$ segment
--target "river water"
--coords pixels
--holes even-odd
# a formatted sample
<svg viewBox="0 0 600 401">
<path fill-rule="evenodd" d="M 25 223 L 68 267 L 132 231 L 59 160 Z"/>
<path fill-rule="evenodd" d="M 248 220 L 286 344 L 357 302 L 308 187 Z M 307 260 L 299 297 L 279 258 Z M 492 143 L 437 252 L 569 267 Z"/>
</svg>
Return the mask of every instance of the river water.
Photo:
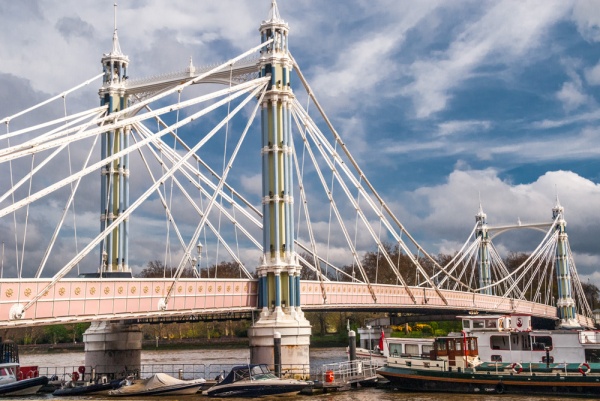
<svg viewBox="0 0 600 401">
<path fill-rule="evenodd" d="M 345 391 L 336 393 L 316 394 L 309 396 L 301 395 L 284 398 L 288 400 L 299 401 L 303 400 L 332 401 L 432 401 L 438 400 L 451 401 L 476 401 L 480 400 L 493 401 L 556 401 L 562 399 L 558 397 L 552 397 L 497 395 L 474 395 L 431 393 L 412 393 L 396 391 L 389 389 L 363 388 L 357 390 Z M 249 356 L 249 348 L 239 349 L 218 349 L 142 351 L 142 366 L 165 367 L 165 372 L 171 370 L 175 371 L 183 365 L 196 365 L 211 371 L 236 364 L 247 363 Z M 45 367 L 52 371 L 56 368 L 60 371 L 71 372 L 73 368 L 84 364 L 84 352 L 66 352 L 64 353 L 20 354 L 21 366 L 38 365 L 43 375 Z M 346 357 L 345 348 L 312 348 L 311 353 L 311 371 L 316 371 L 324 364 L 343 361 Z M 27 400 L 31 401 L 48 400 L 78 400 L 115 401 L 113 397 L 96 396 L 76 397 L 54 397 L 50 394 L 40 394 L 28 397 L 3 398 L 3 400 Z M 192 396 L 163 396 L 152 398 L 161 401 L 189 401 L 208 398 L 199 394 Z M 124 398 L 130 401 L 146 401 L 147 399 L 136 397 Z M 266 400 L 273 399 L 282 401 L 282 398 L 270 397 L 265 397 Z M 233 401 L 239 401 L 243 399 L 229 399 Z M 212 370 L 210 366 L 217 367 Z"/>
</svg>

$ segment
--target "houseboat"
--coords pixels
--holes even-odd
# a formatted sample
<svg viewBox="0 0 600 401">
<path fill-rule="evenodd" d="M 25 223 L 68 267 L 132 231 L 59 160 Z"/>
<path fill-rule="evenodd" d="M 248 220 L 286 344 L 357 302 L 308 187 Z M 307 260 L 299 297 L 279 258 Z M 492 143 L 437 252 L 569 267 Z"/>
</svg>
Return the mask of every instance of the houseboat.
<svg viewBox="0 0 600 401">
<path fill-rule="evenodd" d="M 437 337 L 433 343 L 433 348 L 428 355 L 392 354 L 388 356 L 386 366 L 377 369 L 377 373 L 389 380 L 393 388 L 411 391 L 477 393 L 558 395 L 562 396 L 583 395 L 600 395 L 600 364 L 583 362 L 567 363 L 528 363 L 482 362 L 478 350 L 478 338 L 464 333 L 459 336 Z"/>
</svg>

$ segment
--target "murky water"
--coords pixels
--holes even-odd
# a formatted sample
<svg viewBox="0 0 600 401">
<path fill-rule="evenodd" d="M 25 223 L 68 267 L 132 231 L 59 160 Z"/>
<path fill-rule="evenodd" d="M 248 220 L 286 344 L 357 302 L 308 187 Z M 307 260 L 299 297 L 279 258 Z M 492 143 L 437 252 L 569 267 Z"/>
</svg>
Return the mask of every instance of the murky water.
<svg viewBox="0 0 600 401">
<path fill-rule="evenodd" d="M 441 400 L 448 401 L 477 401 L 481 400 L 492 401 L 556 401 L 563 398 L 557 397 L 550 397 L 498 395 L 474 395 L 431 393 L 412 393 L 396 391 L 388 389 L 364 388 L 356 390 L 307 396 L 300 395 L 292 397 L 285 397 L 286 400 L 296 401 L 308 399 L 322 401 L 433 401 Z M 241 349 L 226 349 L 143 351 L 142 356 L 142 365 L 162 365 L 169 366 L 182 364 L 215 365 L 230 365 L 238 363 L 245 363 L 249 357 L 249 348 Z M 68 367 L 65 371 L 71 371 L 72 367 L 76 367 L 84 364 L 84 352 L 70 352 L 68 353 L 34 354 L 21 354 L 21 365 L 36 365 L 40 367 Z M 311 353 L 311 367 L 313 371 L 324 364 L 342 361 L 346 358 L 345 348 L 312 348 Z M 28 400 L 33 401 L 54 399 L 67 400 L 94 400 L 98 401 L 115 400 L 115 398 L 99 396 L 73 397 L 54 397 L 50 394 L 39 394 L 29 397 L 2 398 L 6 400 Z M 161 401 L 182 401 L 204 399 L 209 398 L 199 395 L 192 396 L 164 396 L 152 398 Z M 146 401 L 148 398 L 128 397 L 128 401 Z M 283 400 L 276 397 L 266 397 L 262 399 Z M 243 399 L 228 399 L 234 401 L 239 401 Z"/>
</svg>

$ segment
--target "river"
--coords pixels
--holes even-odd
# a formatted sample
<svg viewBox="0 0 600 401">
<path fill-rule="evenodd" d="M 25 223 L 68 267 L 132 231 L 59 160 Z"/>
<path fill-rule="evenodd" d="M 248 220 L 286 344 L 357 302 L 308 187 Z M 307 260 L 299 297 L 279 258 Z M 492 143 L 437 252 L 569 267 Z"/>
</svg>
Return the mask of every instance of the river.
<svg viewBox="0 0 600 401">
<path fill-rule="evenodd" d="M 293 397 L 288 397 L 284 399 L 298 401 L 302 400 L 335 401 L 433 401 L 437 400 L 452 401 L 475 401 L 479 400 L 492 401 L 558 401 L 561 397 L 552 397 L 497 395 L 474 395 L 430 393 L 410 393 L 385 389 L 369 388 L 364 388 L 356 390 L 307 396 L 300 395 Z M 217 370 L 221 366 L 246 363 L 249 357 L 249 348 L 239 349 L 210 349 L 142 351 L 142 366 L 165 367 L 165 371 L 174 369 L 174 372 L 183 365 L 195 365 L 204 367 L 215 366 L 211 371 Z M 66 372 L 70 372 L 73 368 L 84 364 L 84 352 L 66 352 L 60 353 L 20 354 L 21 366 L 38 365 L 43 374 L 45 368 L 53 369 L 57 367 Z M 314 372 L 323 364 L 342 361 L 346 358 L 345 348 L 311 348 L 311 368 Z M 46 400 L 94 400 L 98 401 L 115 400 L 111 397 L 88 396 L 84 397 L 54 397 L 50 394 L 40 394 L 30 397 L 3 398 L 3 400 L 27 400 L 31 401 Z M 158 401 L 189 401 L 209 398 L 199 395 L 192 396 L 169 396 L 154 397 Z M 146 401 L 146 399 L 137 397 L 128 397 L 128 401 Z M 233 401 L 239 401 L 242 399 L 229 399 Z M 269 397 L 265 399 L 271 399 L 276 397 Z"/>
</svg>

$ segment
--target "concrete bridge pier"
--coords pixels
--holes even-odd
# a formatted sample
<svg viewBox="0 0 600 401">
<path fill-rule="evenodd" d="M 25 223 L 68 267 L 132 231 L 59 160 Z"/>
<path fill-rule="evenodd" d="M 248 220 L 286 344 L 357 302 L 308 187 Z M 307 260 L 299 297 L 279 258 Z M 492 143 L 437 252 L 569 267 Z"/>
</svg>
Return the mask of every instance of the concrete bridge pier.
<svg viewBox="0 0 600 401">
<path fill-rule="evenodd" d="M 310 373 L 310 364 L 309 351 L 311 331 L 310 323 L 304 319 L 295 319 L 288 315 L 283 318 L 275 319 L 261 319 L 248 329 L 248 333 L 250 346 L 250 357 L 251 363 L 262 363 L 267 364 L 272 371 L 275 371 L 275 343 L 274 338 L 277 332 L 281 335 L 281 354 L 280 358 L 281 368 L 281 373 L 284 375 L 291 372 L 295 378 L 308 378 Z"/>
<path fill-rule="evenodd" d="M 121 322 L 117 323 L 105 321 L 107 322 L 93 322 L 83 335 L 85 346 L 85 366 L 95 368 L 96 374 L 106 374 L 117 378 L 132 372 L 141 370 L 142 333 L 140 325 L 129 325 Z"/>
</svg>

